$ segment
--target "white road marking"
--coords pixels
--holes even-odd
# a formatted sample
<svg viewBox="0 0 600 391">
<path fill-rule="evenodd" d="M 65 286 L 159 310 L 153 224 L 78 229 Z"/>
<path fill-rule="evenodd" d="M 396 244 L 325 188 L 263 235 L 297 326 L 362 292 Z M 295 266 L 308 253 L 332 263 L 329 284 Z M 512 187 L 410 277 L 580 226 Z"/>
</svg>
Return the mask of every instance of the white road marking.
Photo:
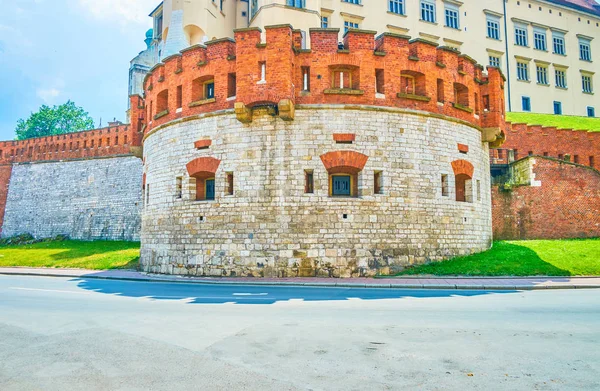
<svg viewBox="0 0 600 391">
<path fill-rule="evenodd" d="M 81 291 L 73 291 L 61 290 L 41 289 L 33 288 L 13 287 L 9 287 L 9 289 L 18 290 L 31 291 L 48 292 L 61 293 L 82 294 L 86 295 L 91 294 L 91 292 Z"/>
<path fill-rule="evenodd" d="M 257 294 L 249 293 L 234 293 L 231 295 L 236 296 L 266 296 L 269 294 L 267 293 L 255 293 Z"/>
</svg>

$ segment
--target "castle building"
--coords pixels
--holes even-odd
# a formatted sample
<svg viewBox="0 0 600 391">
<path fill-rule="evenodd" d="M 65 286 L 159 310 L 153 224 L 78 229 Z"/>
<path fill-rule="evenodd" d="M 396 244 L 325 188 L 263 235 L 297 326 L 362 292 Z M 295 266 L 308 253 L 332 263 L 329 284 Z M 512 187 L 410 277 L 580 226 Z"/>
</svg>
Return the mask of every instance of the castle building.
<svg viewBox="0 0 600 391">
<path fill-rule="evenodd" d="M 352 29 L 345 33 L 340 47 L 338 29 L 310 29 L 307 37 L 287 24 L 235 30 L 234 37 L 208 41 L 167 57 L 150 71 L 144 81 L 144 180 L 140 263 L 144 271 L 195 275 L 312 276 L 350 276 L 386 274 L 410 265 L 489 249 L 492 239 L 489 148 L 501 145 L 504 139 L 504 78 L 497 68 L 484 69 L 468 56 L 421 39 L 410 40 L 404 35 Z M 304 47 L 303 39 L 309 38 L 310 48 Z"/>
<path fill-rule="evenodd" d="M 159 61 L 181 50 L 216 38 L 233 37 L 235 28 L 257 27 L 264 30 L 264 26 L 291 23 L 302 33 L 302 47 L 310 47 L 310 28 L 339 28 L 339 41 L 347 29 L 356 28 L 375 31 L 379 34 L 388 32 L 422 39 L 469 54 L 481 64 L 501 68 L 507 79 L 505 92 L 508 111 L 550 113 L 570 115 L 595 116 L 600 104 L 594 92 L 598 76 L 598 64 L 592 61 L 600 50 L 600 42 L 596 37 L 600 31 L 600 5 L 594 0 L 492 0 L 470 1 L 444 0 L 194 0 L 165 0 L 150 15 L 154 21 L 154 43 L 159 49 Z"/>
</svg>

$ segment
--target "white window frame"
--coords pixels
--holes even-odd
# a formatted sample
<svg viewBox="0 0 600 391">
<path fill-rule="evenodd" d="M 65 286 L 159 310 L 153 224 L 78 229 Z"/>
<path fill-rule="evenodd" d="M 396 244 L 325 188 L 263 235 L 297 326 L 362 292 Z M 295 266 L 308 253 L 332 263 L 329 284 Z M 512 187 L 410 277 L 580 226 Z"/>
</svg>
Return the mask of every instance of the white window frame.
<svg viewBox="0 0 600 391">
<path fill-rule="evenodd" d="M 515 36 L 515 44 L 519 46 L 527 47 L 528 45 L 528 30 L 526 25 L 520 24 L 515 24 L 514 28 Z"/>
<path fill-rule="evenodd" d="M 451 28 L 455 29 L 460 30 L 460 10 L 457 5 L 445 2 L 444 5 L 444 18 L 445 26 Z M 454 20 L 456 25 L 448 24 L 449 20 Z"/>
<path fill-rule="evenodd" d="M 489 65 L 496 68 L 500 68 L 501 66 L 501 59 L 499 56 L 493 55 L 489 55 Z"/>
<path fill-rule="evenodd" d="M 521 61 L 517 61 L 517 80 L 522 81 L 528 81 L 530 80 L 529 75 L 529 66 L 528 62 Z"/>
<path fill-rule="evenodd" d="M 564 33 L 554 31 L 552 32 L 553 46 L 553 53 L 556 54 L 562 55 L 566 55 L 566 46 L 565 37 Z"/>
<path fill-rule="evenodd" d="M 543 85 L 549 85 L 548 80 L 548 67 L 544 65 L 536 65 L 536 69 L 537 83 Z"/>
<path fill-rule="evenodd" d="M 563 69 L 555 69 L 555 83 L 556 87 L 566 89 L 567 87 L 567 78 L 566 71 Z"/>
<path fill-rule="evenodd" d="M 405 4 L 405 0 L 389 0 L 388 3 L 388 11 L 395 14 L 400 15 L 405 15 L 406 13 Z"/>
<path fill-rule="evenodd" d="M 579 38 L 579 54 L 580 60 L 587 61 L 592 61 L 591 50 L 591 41 L 588 39 L 583 38 Z"/>
<path fill-rule="evenodd" d="M 582 92 L 590 94 L 594 93 L 593 92 L 593 79 L 592 75 L 588 74 L 583 74 L 581 75 L 582 79 Z"/>
<path fill-rule="evenodd" d="M 500 17 L 490 14 L 486 14 L 486 36 L 491 39 L 500 40 L 502 39 L 500 23 Z"/>
<path fill-rule="evenodd" d="M 533 33 L 534 35 L 534 49 L 542 51 L 547 51 L 547 33 L 545 29 L 537 27 L 534 27 Z"/>
<path fill-rule="evenodd" d="M 437 15 L 436 8 L 436 4 L 434 0 L 420 0 L 420 8 L 419 6 L 420 14 L 420 20 L 431 23 L 437 23 L 436 13 Z"/>
</svg>

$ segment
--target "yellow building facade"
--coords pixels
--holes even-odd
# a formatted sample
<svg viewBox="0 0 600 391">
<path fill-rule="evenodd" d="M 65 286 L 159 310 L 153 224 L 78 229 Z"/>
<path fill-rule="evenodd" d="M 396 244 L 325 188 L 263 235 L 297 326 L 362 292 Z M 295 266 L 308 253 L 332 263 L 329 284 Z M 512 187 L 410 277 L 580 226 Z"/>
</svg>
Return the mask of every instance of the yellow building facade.
<svg viewBox="0 0 600 391">
<path fill-rule="evenodd" d="M 600 51 L 600 41 L 596 38 L 600 32 L 600 5 L 593 0 L 482 0 L 476 1 L 438 0 L 183 0 L 165 0 L 150 15 L 154 20 L 154 39 L 160 50 L 159 59 L 165 58 L 189 46 L 224 37 L 233 37 L 235 28 L 258 27 L 288 23 L 304 32 L 306 48 L 310 48 L 309 28 L 340 28 L 340 40 L 347 29 L 354 28 L 401 34 L 432 41 L 441 46 L 451 47 L 472 57 L 480 63 L 499 67 L 506 77 L 507 110 L 587 116 L 596 116 L 596 110 L 600 110 L 600 102 L 595 93 L 598 63 L 594 58 Z"/>
</svg>

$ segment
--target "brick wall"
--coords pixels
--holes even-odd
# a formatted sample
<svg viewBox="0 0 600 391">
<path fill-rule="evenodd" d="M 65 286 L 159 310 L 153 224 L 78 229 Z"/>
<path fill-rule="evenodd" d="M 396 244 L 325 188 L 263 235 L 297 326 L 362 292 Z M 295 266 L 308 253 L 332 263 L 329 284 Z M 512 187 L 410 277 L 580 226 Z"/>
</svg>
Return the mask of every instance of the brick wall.
<svg viewBox="0 0 600 391">
<path fill-rule="evenodd" d="M 563 162 L 553 159 L 534 156 L 515 163 L 512 168 L 516 178 L 510 190 L 504 190 L 502 186 L 494 186 L 492 190 L 493 212 L 493 229 L 495 239 L 550 239 L 600 237 L 600 172 L 585 166 Z"/>
<path fill-rule="evenodd" d="M 23 140 L 0 141 L 0 164 L 6 164 L 28 162 L 82 159 L 135 154 L 135 150 L 141 146 L 142 128 L 144 121 L 144 113 L 143 100 L 137 95 L 131 97 L 131 124 L 122 125 L 52 136 L 34 138 Z"/>
<path fill-rule="evenodd" d="M 564 159 L 568 157 L 571 162 L 594 167 L 600 167 L 600 132 L 592 132 L 569 129 L 558 129 L 554 127 L 545 127 L 533 125 L 507 123 L 506 141 L 502 146 L 502 150 L 491 150 L 492 163 L 506 163 L 508 149 L 515 151 L 515 161 L 530 154 Z"/>
<path fill-rule="evenodd" d="M 5 209 L 8 192 L 8 190 L 12 169 L 12 165 L 0 165 L 0 235 L 2 232 L 2 226 L 4 219 Z"/>
</svg>

